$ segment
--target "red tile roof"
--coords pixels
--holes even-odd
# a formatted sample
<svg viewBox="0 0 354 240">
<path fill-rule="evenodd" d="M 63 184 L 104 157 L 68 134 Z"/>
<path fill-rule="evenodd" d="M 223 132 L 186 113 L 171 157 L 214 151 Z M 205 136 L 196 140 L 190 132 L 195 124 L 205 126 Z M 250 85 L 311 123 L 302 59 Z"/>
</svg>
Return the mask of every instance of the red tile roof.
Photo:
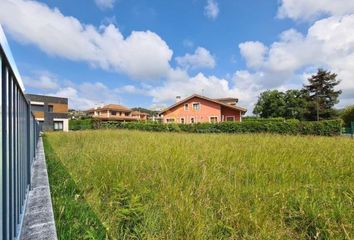
<svg viewBox="0 0 354 240">
<path fill-rule="evenodd" d="M 125 112 L 132 112 L 132 110 L 124 106 L 116 104 L 110 104 L 106 105 L 103 105 L 105 106 L 94 108 L 90 108 L 92 109 L 87 110 L 87 112 L 100 111 L 105 110 L 109 110 Z"/>
<path fill-rule="evenodd" d="M 144 115 L 148 116 L 149 114 L 142 112 L 138 111 L 134 111 L 133 110 L 132 115 Z"/>
</svg>

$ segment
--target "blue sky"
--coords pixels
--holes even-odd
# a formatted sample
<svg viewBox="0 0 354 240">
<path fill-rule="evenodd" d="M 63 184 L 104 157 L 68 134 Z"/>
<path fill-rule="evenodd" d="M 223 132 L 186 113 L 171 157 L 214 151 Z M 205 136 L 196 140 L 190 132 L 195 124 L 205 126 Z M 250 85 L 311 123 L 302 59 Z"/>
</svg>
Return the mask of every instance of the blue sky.
<svg viewBox="0 0 354 240">
<path fill-rule="evenodd" d="M 353 103 L 354 95 L 354 41 L 353 37 L 354 4 L 343 0 L 323 0 L 328 4 L 320 4 L 315 0 L 247 0 L 181 0 L 177 1 L 145 0 L 49 0 L 45 1 L 3 0 L 0 4 L 0 21 L 8 37 L 9 43 L 28 92 L 48 94 L 68 97 L 71 108 L 84 109 L 100 103 L 120 103 L 131 107 L 140 106 L 150 108 L 160 108 L 172 103 L 176 95 L 187 96 L 193 93 L 202 93 L 210 97 L 239 97 L 241 105 L 248 108 L 250 113 L 260 92 L 269 89 L 285 90 L 291 88 L 299 88 L 306 82 L 306 78 L 315 72 L 317 67 L 324 67 L 337 73 L 342 81 L 340 88 L 344 91 L 339 107 Z"/>
</svg>

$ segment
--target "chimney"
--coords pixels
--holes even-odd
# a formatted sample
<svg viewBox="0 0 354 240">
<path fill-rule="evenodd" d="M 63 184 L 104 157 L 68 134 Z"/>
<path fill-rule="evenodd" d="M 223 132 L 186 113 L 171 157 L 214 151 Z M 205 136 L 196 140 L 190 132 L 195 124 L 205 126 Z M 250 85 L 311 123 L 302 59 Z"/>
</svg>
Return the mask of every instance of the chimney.
<svg viewBox="0 0 354 240">
<path fill-rule="evenodd" d="M 181 96 L 176 96 L 176 103 L 180 101 L 181 100 Z"/>
</svg>

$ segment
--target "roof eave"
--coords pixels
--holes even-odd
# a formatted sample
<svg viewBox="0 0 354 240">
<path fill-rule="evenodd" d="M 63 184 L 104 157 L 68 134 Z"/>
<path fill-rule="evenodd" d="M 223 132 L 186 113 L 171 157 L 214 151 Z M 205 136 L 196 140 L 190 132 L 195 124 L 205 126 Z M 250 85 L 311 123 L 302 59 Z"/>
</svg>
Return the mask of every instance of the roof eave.
<svg viewBox="0 0 354 240">
<path fill-rule="evenodd" d="M 241 111 L 245 113 L 247 112 L 247 109 L 239 107 L 233 106 L 231 106 L 227 104 L 223 103 L 213 99 L 196 94 L 194 94 L 182 100 L 165 109 L 158 114 L 160 115 L 173 108 L 181 104 L 182 104 L 190 99 L 194 97 L 198 97 L 202 99 L 203 99 L 219 104 L 223 106 L 228 107 L 232 109 Z"/>
</svg>

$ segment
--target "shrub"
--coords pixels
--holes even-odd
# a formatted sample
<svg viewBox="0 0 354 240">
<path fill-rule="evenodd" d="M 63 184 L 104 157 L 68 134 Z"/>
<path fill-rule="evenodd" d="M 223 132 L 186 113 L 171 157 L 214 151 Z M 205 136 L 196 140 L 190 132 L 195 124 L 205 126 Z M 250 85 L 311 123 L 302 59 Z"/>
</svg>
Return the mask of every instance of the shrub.
<svg viewBox="0 0 354 240">
<path fill-rule="evenodd" d="M 340 135 L 341 131 L 341 120 L 332 120 L 316 122 L 303 122 L 296 120 L 285 120 L 283 121 L 252 121 L 240 122 L 205 123 L 189 124 L 171 124 L 130 122 L 102 122 L 100 125 L 101 128 L 113 128 L 162 132 L 178 132 L 201 133 L 270 133 L 292 135 L 314 135 L 331 136 Z"/>
<path fill-rule="evenodd" d="M 286 119 L 281 117 L 275 118 L 264 118 L 252 116 L 247 116 L 249 117 L 243 117 L 242 121 L 245 122 L 282 122 L 286 121 Z"/>
<path fill-rule="evenodd" d="M 344 109 L 343 113 L 341 114 L 341 118 L 343 119 L 345 126 L 345 127 L 349 128 L 351 127 L 351 123 L 354 122 L 354 105 L 350 106 Z"/>
<path fill-rule="evenodd" d="M 72 130 L 80 130 L 93 129 L 93 121 L 90 117 L 90 119 L 72 120 L 69 120 L 69 129 Z"/>
</svg>

